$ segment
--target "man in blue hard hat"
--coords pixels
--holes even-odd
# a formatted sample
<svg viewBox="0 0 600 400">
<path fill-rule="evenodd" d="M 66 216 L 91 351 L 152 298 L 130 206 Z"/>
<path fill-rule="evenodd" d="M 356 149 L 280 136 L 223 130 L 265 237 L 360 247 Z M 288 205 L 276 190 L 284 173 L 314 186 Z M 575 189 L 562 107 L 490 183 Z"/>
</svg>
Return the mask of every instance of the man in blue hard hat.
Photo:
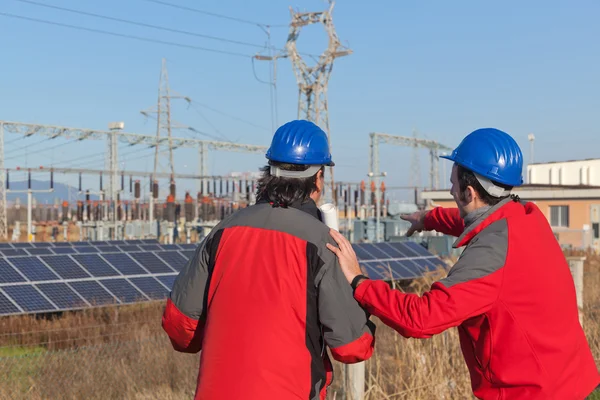
<svg viewBox="0 0 600 400">
<path fill-rule="evenodd" d="M 354 292 L 354 296 L 366 310 L 406 337 L 425 338 L 457 326 L 464 358 L 469 370 L 473 392 L 480 399 L 548 399 L 573 400 L 584 399 L 600 382 L 600 377 L 591 351 L 579 321 L 574 284 L 565 258 L 542 211 L 532 202 L 523 202 L 511 192 L 512 188 L 522 184 L 522 151 L 511 136 L 499 130 L 489 128 L 474 131 L 465 138 L 447 159 L 453 161 L 451 193 L 458 207 L 448 209 L 438 208 L 402 217 L 413 224 L 406 235 L 411 236 L 415 231 L 432 230 L 458 237 L 453 247 L 464 247 L 463 253 L 445 278 L 433 284 L 430 290 L 420 296 L 393 290 L 384 282 L 372 280 L 362 275 L 350 244 L 336 232 L 331 233 L 339 247 L 327 245 L 339 258 L 341 266 Z"/>
<path fill-rule="evenodd" d="M 323 167 L 333 165 L 326 133 L 312 122 L 297 120 L 281 126 L 276 132 L 266 155 L 268 162 L 258 183 L 256 204 L 237 212 L 217 225 L 202 242 L 194 256 L 176 279 L 163 316 L 163 326 L 177 351 L 196 352 L 202 350 L 196 395 L 196 399 L 260 400 L 265 399 L 325 399 L 326 391 L 332 379 L 332 368 L 326 349 L 341 363 L 354 363 L 368 359 L 373 351 L 375 329 L 367 314 L 356 302 L 334 255 L 325 246 L 332 242 L 327 226 L 321 221 L 317 204 L 324 188 Z"/>
</svg>

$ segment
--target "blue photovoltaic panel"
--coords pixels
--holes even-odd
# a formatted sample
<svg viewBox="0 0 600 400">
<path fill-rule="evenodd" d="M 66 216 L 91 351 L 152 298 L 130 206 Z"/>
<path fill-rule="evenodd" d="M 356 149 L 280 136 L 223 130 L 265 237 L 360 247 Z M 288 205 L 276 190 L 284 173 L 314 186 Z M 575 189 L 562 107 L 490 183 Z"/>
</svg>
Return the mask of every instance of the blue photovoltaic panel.
<svg viewBox="0 0 600 400">
<path fill-rule="evenodd" d="M 152 277 L 141 277 L 139 278 L 130 278 L 129 280 L 137 287 L 141 290 L 151 299 L 157 300 L 166 298 L 169 292 L 159 281 Z"/>
<path fill-rule="evenodd" d="M 77 247 L 76 250 L 79 253 L 98 253 L 99 251 L 96 247 L 88 246 L 79 246 L 81 247 Z"/>
<path fill-rule="evenodd" d="M 29 254 L 23 249 L 4 249 L 0 251 L 1 254 L 6 257 L 19 256 L 26 256 Z"/>
<path fill-rule="evenodd" d="M 90 246 L 91 245 L 99 247 L 110 246 L 110 245 L 111 244 L 106 241 L 96 241 L 94 242 L 90 242 Z"/>
<path fill-rule="evenodd" d="M 10 243 L 0 243 L 0 250 L 5 249 L 13 249 L 13 248 Z"/>
<path fill-rule="evenodd" d="M 129 255 L 133 258 L 147 270 L 152 274 L 167 273 L 172 273 L 175 271 L 172 269 L 155 255 L 151 253 L 130 253 Z"/>
<path fill-rule="evenodd" d="M 75 242 L 70 242 L 72 246 L 77 247 L 86 246 L 90 246 L 90 242 L 86 241 L 79 241 Z"/>
<path fill-rule="evenodd" d="M 20 313 L 20 311 L 4 294 L 0 292 L 0 315 L 15 314 Z"/>
<path fill-rule="evenodd" d="M 142 251 L 141 248 L 135 245 L 121 245 L 117 247 L 122 251 L 127 253 L 132 252 L 140 252 Z"/>
<path fill-rule="evenodd" d="M 147 301 L 146 297 L 131 284 L 127 280 L 123 279 L 104 279 L 99 281 L 116 297 L 123 303 L 130 303 L 142 301 Z"/>
<path fill-rule="evenodd" d="M 110 253 L 106 254 L 103 254 L 103 257 L 115 268 L 123 275 L 138 275 L 147 274 L 147 272 L 128 255 L 123 253 Z"/>
<path fill-rule="evenodd" d="M 69 285 L 79 293 L 83 297 L 93 306 L 96 306 L 112 304 L 118 304 L 118 301 L 109 293 L 97 282 L 93 281 L 78 281 L 76 282 L 70 282 Z"/>
<path fill-rule="evenodd" d="M 49 242 L 35 242 L 37 243 L 33 243 L 33 246 L 37 248 L 44 248 L 53 247 L 53 244 Z"/>
<path fill-rule="evenodd" d="M 186 257 L 188 259 L 192 259 L 195 253 L 195 251 L 193 250 L 188 250 L 186 251 L 180 251 L 180 253 Z"/>
<path fill-rule="evenodd" d="M 0 283 L 13 283 L 24 282 L 27 280 L 22 276 L 4 259 L 0 259 Z"/>
<path fill-rule="evenodd" d="M 181 248 L 179 245 L 175 244 L 161 244 L 160 247 L 163 250 L 181 250 Z"/>
<path fill-rule="evenodd" d="M 54 254 L 50 248 L 30 248 L 26 250 L 30 255 L 43 255 Z"/>
<path fill-rule="evenodd" d="M 103 259 L 99 255 L 95 254 L 79 254 L 71 256 L 93 276 L 96 277 L 102 277 L 115 276 L 119 275 L 118 271 L 113 268 Z"/>
<path fill-rule="evenodd" d="M 404 243 L 405 245 L 415 252 L 420 256 L 425 257 L 431 257 L 432 255 L 429 251 L 419 244 L 417 243 L 408 241 Z"/>
<path fill-rule="evenodd" d="M 154 253 L 157 255 L 174 269 L 179 272 L 187 263 L 189 261 L 182 255 L 175 251 L 163 251 Z"/>
<path fill-rule="evenodd" d="M 121 240 L 111 240 L 106 242 L 107 243 L 110 245 L 126 245 L 127 243 L 125 241 Z"/>
<path fill-rule="evenodd" d="M 32 286 L 28 285 L 14 285 L 10 286 L 3 286 L 2 290 L 16 302 L 23 310 L 35 312 L 50 311 L 55 311 L 56 309 L 51 303 L 46 300 L 38 290 Z"/>
<path fill-rule="evenodd" d="M 71 242 L 55 242 L 54 245 L 56 247 L 73 247 Z"/>
<path fill-rule="evenodd" d="M 356 244 L 352 244 L 353 249 L 358 259 L 362 261 L 367 261 L 376 259 L 376 257 L 365 250 L 363 245 Z"/>
<path fill-rule="evenodd" d="M 185 250 L 194 250 L 200 245 L 197 243 L 183 243 L 178 245 Z"/>
<path fill-rule="evenodd" d="M 116 246 L 101 246 L 99 247 L 98 248 L 99 252 L 104 253 L 119 253 L 122 251 Z"/>
<path fill-rule="evenodd" d="M 55 254 L 75 254 L 76 252 L 75 248 L 71 247 L 56 247 L 52 249 Z"/>
<path fill-rule="evenodd" d="M 141 239 L 142 243 L 149 244 L 156 244 L 159 242 L 155 239 Z"/>
<path fill-rule="evenodd" d="M 19 271 L 24 275 L 31 281 L 37 281 L 56 280 L 61 279 L 45 266 L 39 258 L 35 257 L 16 257 L 10 259 L 10 261 L 18 271 Z"/>
<path fill-rule="evenodd" d="M 169 290 L 171 290 L 173 286 L 175 280 L 177 276 L 178 275 L 161 275 L 163 276 L 158 276 L 156 277 L 161 283 L 169 288 Z"/>
<path fill-rule="evenodd" d="M 84 300 L 77 295 L 66 283 L 59 282 L 57 283 L 48 283 L 36 285 L 39 290 L 55 304 L 61 309 L 70 309 L 88 306 L 87 305 Z"/>
<path fill-rule="evenodd" d="M 63 279 L 70 279 L 89 278 L 90 274 L 83 270 L 70 256 L 66 255 L 56 255 L 54 256 L 41 256 L 42 260 L 51 268 Z"/>
<path fill-rule="evenodd" d="M 419 253 L 412 249 L 406 244 L 410 242 L 392 242 L 391 241 L 390 246 L 392 246 L 400 252 L 406 257 L 408 258 L 413 257 L 420 257 Z M 430 252 L 428 255 L 431 256 Z"/>
<path fill-rule="evenodd" d="M 135 239 L 133 240 L 126 240 L 126 244 L 129 245 L 137 245 L 145 243 L 141 240 L 139 239 Z"/>
<path fill-rule="evenodd" d="M 34 246 L 31 243 L 27 242 L 15 242 L 17 243 L 12 243 L 12 246 L 15 248 L 30 248 Z"/>
<path fill-rule="evenodd" d="M 145 251 L 160 251 L 161 249 L 158 244 L 143 244 L 138 246 Z"/>
</svg>

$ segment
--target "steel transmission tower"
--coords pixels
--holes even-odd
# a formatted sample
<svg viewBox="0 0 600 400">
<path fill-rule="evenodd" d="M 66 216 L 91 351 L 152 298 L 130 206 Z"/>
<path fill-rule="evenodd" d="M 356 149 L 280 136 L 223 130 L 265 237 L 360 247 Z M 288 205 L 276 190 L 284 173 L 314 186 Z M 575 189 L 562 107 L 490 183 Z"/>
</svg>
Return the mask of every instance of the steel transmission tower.
<svg viewBox="0 0 600 400">
<path fill-rule="evenodd" d="M 299 89 L 298 112 L 298 118 L 312 121 L 326 131 L 331 146 L 327 96 L 327 88 L 333 65 L 336 58 L 352 54 L 352 50 L 342 46 L 335 30 L 332 17 L 334 1 L 330 0 L 329 10 L 318 12 L 299 13 L 290 8 L 291 16 L 290 30 L 286 44 L 287 54 L 291 61 L 296 77 Z M 323 24 L 329 38 L 328 46 L 320 56 L 316 65 L 308 67 L 298 51 L 296 43 L 302 27 L 319 23 Z M 330 168 L 330 181 L 332 198 L 336 201 L 336 194 L 334 182 L 333 168 Z"/>
</svg>

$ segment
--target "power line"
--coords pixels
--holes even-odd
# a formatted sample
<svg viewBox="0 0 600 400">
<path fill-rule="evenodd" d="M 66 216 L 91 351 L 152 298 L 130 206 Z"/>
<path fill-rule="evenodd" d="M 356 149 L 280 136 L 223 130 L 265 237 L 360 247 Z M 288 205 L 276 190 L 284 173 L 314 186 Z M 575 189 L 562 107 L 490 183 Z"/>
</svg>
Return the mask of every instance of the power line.
<svg viewBox="0 0 600 400">
<path fill-rule="evenodd" d="M 254 123 L 238 117 L 232 115 L 219 110 L 205 104 L 197 102 L 198 101 L 192 100 L 191 101 L 192 103 L 212 111 L 216 113 L 237 121 L 242 122 L 254 127 L 264 130 L 270 131 L 270 129 L 263 126 L 258 125 Z"/>
<path fill-rule="evenodd" d="M 54 9 L 77 14 L 84 15 L 107 20 L 138 26 L 160 30 L 175 33 L 198 37 L 229 43 L 259 48 L 264 48 L 264 45 L 240 41 L 213 36 L 189 31 L 177 29 L 156 25 L 124 19 L 104 15 L 78 10 L 51 5 L 29 0 L 13 0 L 20 2 L 47 8 Z"/>
<path fill-rule="evenodd" d="M 142 0 L 144 1 L 182 10 L 189 11 L 206 15 L 238 22 L 252 25 L 256 25 L 260 27 L 275 27 L 277 28 L 282 27 L 286 27 L 289 25 L 274 25 L 266 24 L 258 22 L 225 15 L 189 7 L 171 3 L 159 0 Z"/>
<path fill-rule="evenodd" d="M 103 34 L 112 36 L 137 40 L 152 43 L 172 46 L 210 52 L 239 57 L 250 58 L 249 55 L 236 52 L 214 49 L 191 45 L 155 39 L 132 35 L 124 34 L 108 31 L 84 27 L 62 23 L 41 19 L 34 18 L 8 13 L 0 12 L 1 16 L 9 17 L 24 20 L 50 25 L 58 26 L 77 30 Z"/>
</svg>

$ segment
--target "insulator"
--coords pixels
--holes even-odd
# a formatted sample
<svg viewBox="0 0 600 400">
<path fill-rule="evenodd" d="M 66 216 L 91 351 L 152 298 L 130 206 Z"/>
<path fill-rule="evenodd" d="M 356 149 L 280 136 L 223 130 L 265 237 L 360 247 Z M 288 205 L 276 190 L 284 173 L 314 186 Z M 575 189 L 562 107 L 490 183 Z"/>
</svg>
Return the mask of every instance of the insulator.
<svg viewBox="0 0 600 400">
<path fill-rule="evenodd" d="M 153 196 L 154 199 L 158 199 L 159 195 L 159 187 L 158 182 L 155 181 L 152 186 L 152 190 Z"/>
<path fill-rule="evenodd" d="M 100 174 L 100 191 L 104 190 L 103 189 L 103 176 L 104 175 Z"/>
<path fill-rule="evenodd" d="M 51 171 L 50 174 L 50 189 L 54 189 L 53 171 Z"/>
<path fill-rule="evenodd" d="M 136 179 L 135 184 L 134 197 L 137 199 L 139 199 L 141 194 L 141 188 L 140 181 Z"/>
</svg>

